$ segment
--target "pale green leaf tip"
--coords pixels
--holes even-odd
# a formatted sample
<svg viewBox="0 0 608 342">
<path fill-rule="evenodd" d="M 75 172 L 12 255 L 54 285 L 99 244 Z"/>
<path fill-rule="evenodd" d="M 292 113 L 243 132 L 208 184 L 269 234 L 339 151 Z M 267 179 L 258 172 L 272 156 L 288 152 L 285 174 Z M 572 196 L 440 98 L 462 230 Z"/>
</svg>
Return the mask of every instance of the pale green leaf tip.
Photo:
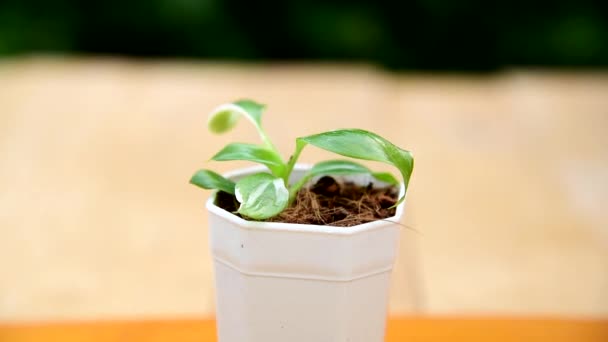
<svg viewBox="0 0 608 342">
<path fill-rule="evenodd" d="M 233 102 L 232 103 L 236 105 L 242 106 L 243 105 L 251 105 L 261 108 L 259 109 L 264 109 L 266 108 L 266 104 L 263 104 L 251 99 L 240 99 Z"/>
<path fill-rule="evenodd" d="M 239 115 L 241 115 L 244 111 L 241 107 L 231 103 L 220 105 L 210 112 L 207 125 L 209 130 L 214 133 L 221 133 L 225 132 L 229 130 L 235 125 Z"/>
<path fill-rule="evenodd" d="M 405 199 L 405 195 L 401 196 L 395 204 L 388 208 L 390 209 L 398 207 L 401 203 L 403 203 Z"/>
<path fill-rule="evenodd" d="M 253 123 L 259 130 L 261 112 L 263 111 L 266 106 L 252 100 L 242 99 L 230 103 L 226 103 L 218 106 L 210 112 L 207 124 L 209 131 L 218 134 L 228 131 L 233 128 L 241 116 L 245 117 Z"/>
</svg>

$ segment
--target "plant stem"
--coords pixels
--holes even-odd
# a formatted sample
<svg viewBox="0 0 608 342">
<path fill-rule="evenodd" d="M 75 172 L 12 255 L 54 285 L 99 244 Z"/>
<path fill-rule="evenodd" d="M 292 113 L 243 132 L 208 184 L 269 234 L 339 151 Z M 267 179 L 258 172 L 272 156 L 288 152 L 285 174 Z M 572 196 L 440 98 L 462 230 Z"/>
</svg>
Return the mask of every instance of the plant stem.
<svg viewBox="0 0 608 342">
<path fill-rule="evenodd" d="M 301 189 L 303 185 L 307 183 L 312 177 L 312 175 L 310 171 L 304 175 L 299 181 L 292 185 L 289 189 L 289 200 L 288 205 L 291 205 L 295 199 L 299 190 Z"/>
<path fill-rule="evenodd" d="M 278 150 L 267 135 L 263 130 L 261 127 L 256 127 L 258 128 L 258 132 L 260 136 L 261 139 L 268 149 L 272 150 L 278 156 L 282 158 L 279 151 Z"/>
<path fill-rule="evenodd" d="M 306 145 L 307 143 L 303 141 L 299 140 L 296 140 L 296 148 L 294 153 L 290 157 L 286 168 L 284 176 L 283 174 L 283 179 L 286 187 L 289 188 L 289 181 L 291 173 L 303 149 Z"/>
<path fill-rule="evenodd" d="M 256 126 L 257 129 L 258 127 L 258 132 L 260 136 L 260 137 L 267 149 L 271 150 L 281 161 L 282 163 L 282 171 L 280 174 L 276 174 L 271 170 L 272 173 L 276 176 L 284 179 L 284 174 L 286 170 L 287 166 L 283 158 L 278 150 L 264 131 L 260 126 Z M 285 184 L 286 186 L 287 188 L 287 184 Z"/>
<path fill-rule="evenodd" d="M 278 155 L 280 156 L 280 154 L 279 152 L 267 135 L 261 129 L 259 132 L 262 140 L 267 147 Z"/>
</svg>

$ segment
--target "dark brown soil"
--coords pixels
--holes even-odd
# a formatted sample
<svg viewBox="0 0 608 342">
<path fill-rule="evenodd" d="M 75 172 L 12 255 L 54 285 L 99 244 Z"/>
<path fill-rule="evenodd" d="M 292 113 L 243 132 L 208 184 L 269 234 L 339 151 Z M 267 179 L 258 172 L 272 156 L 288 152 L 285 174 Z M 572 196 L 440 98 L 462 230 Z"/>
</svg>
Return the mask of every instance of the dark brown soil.
<svg viewBox="0 0 608 342">
<path fill-rule="evenodd" d="M 310 187 L 300 190 L 294 203 L 279 215 L 266 221 L 277 222 L 336 226 L 347 227 L 395 216 L 395 208 L 390 208 L 396 203 L 398 195 L 396 187 L 382 188 L 374 188 L 371 183 L 366 186 L 360 186 L 353 183 L 339 183 L 330 177 L 322 177 L 318 182 Z M 235 214 L 239 204 L 233 195 L 223 192 L 219 192 L 216 201 L 216 205 Z"/>
</svg>

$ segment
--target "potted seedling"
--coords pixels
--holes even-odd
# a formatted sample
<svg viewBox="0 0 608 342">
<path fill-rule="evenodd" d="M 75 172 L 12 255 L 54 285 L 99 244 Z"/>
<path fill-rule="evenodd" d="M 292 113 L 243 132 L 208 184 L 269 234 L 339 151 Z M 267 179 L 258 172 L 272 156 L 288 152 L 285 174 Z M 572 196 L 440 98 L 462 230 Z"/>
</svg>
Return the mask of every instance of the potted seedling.
<svg viewBox="0 0 608 342">
<path fill-rule="evenodd" d="M 375 134 L 361 129 L 343 129 L 297 138 L 294 153 L 285 161 L 263 129 L 261 117 L 264 106 L 250 100 L 239 100 L 216 108 L 209 116 L 208 127 L 211 132 L 222 133 L 230 130 L 241 117 L 251 122 L 262 140 L 262 144 L 230 143 L 210 159 L 217 161 L 243 160 L 262 164 L 257 167 L 236 171 L 223 176 L 206 169 L 198 170 L 189 182 L 202 188 L 215 190 L 207 202 L 215 278 L 218 336 L 220 342 L 317 342 L 326 341 L 379 342 L 383 340 L 386 318 L 389 281 L 397 250 L 400 230 L 398 222 L 403 212 L 403 202 L 413 166 L 413 155 Z M 297 164 L 301 152 L 309 144 L 345 157 L 386 163 L 395 167 L 402 177 L 400 182 L 391 173 L 373 172 L 367 167 L 351 160 L 328 160 L 309 166 Z"/>
</svg>

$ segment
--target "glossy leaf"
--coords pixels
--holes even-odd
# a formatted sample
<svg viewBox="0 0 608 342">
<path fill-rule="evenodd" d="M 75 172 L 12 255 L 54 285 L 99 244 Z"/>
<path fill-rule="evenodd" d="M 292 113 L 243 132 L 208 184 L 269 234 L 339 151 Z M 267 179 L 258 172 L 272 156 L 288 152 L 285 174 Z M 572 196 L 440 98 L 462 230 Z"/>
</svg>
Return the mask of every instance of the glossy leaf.
<svg viewBox="0 0 608 342">
<path fill-rule="evenodd" d="M 253 124 L 265 145 L 276 152 L 276 149 L 264 131 L 261 124 L 261 117 L 265 106 L 254 101 L 250 100 L 239 100 L 231 103 L 221 105 L 212 111 L 209 116 L 208 123 L 209 130 L 215 133 L 223 133 L 228 131 L 234 127 L 242 115 L 244 117 Z"/>
<path fill-rule="evenodd" d="M 330 175 L 360 174 L 361 173 L 371 173 L 371 171 L 366 167 L 360 164 L 351 161 L 341 160 L 330 160 L 317 163 L 311 168 L 310 172 L 313 176 Z"/>
<path fill-rule="evenodd" d="M 376 134 L 371 132 L 359 129 L 343 129 L 313 135 L 305 137 L 298 138 L 298 142 L 307 143 L 315 146 L 347 157 L 359 159 L 383 162 L 395 166 L 401 173 L 405 185 L 407 188 L 413 167 L 413 157 L 409 151 L 403 150 Z M 300 144 L 298 145 L 299 151 L 295 151 L 298 156 L 304 145 Z M 398 203 L 402 202 L 405 197 L 401 197 Z"/>
<path fill-rule="evenodd" d="M 390 173 L 384 172 L 372 172 L 368 167 L 352 161 L 344 160 L 331 160 L 320 162 L 314 165 L 310 171 L 312 176 L 333 175 L 369 174 L 381 181 L 391 184 L 396 184 L 399 182 Z"/>
<path fill-rule="evenodd" d="M 236 183 L 235 191 L 235 195 L 240 204 L 238 212 L 247 217 L 260 220 L 269 218 L 275 216 L 280 213 L 288 206 L 289 194 L 282 179 L 267 173 L 258 173 L 243 178 Z"/>
<path fill-rule="evenodd" d="M 318 176 L 333 175 L 337 176 L 342 175 L 365 174 L 371 175 L 375 178 L 390 185 L 395 185 L 399 183 L 397 179 L 391 174 L 387 172 L 373 172 L 365 166 L 355 162 L 346 160 L 330 160 L 317 163 L 300 180 L 292 185 L 289 190 L 290 194 L 290 201 L 292 201 L 299 190 L 313 177 Z"/>
<path fill-rule="evenodd" d="M 373 172 L 372 175 L 375 178 L 385 183 L 393 185 L 397 185 L 399 182 L 395 177 L 394 175 L 388 172 Z"/>
<path fill-rule="evenodd" d="M 261 117 L 264 107 L 265 106 L 250 100 L 240 100 L 232 103 L 224 104 L 219 106 L 210 113 L 208 120 L 208 126 L 209 130 L 215 133 L 223 133 L 233 128 L 240 118 L 242 116 L 243 116 L 253 123 L 256 128 L 261 127 Z"/>
<path fill-rule="evenodd" d="M 217 189 L 231 194 L 235 194 L 235 183 L 214 172 L 209 170 L 201 169 L 196 172 L 190 179 L 190 183 L 205 189 Z"/>
<path fill-rule="evenodd" d="M 231 143 L 225 147 L 210 159 L 218 161 L 245 160 L 260 163 L 268 167 L 274 175 L 281 176 L 285 168 L 285 166 L 280 156 L 270 149 L 258 145 L 241 143 Z"/>
</svg>

